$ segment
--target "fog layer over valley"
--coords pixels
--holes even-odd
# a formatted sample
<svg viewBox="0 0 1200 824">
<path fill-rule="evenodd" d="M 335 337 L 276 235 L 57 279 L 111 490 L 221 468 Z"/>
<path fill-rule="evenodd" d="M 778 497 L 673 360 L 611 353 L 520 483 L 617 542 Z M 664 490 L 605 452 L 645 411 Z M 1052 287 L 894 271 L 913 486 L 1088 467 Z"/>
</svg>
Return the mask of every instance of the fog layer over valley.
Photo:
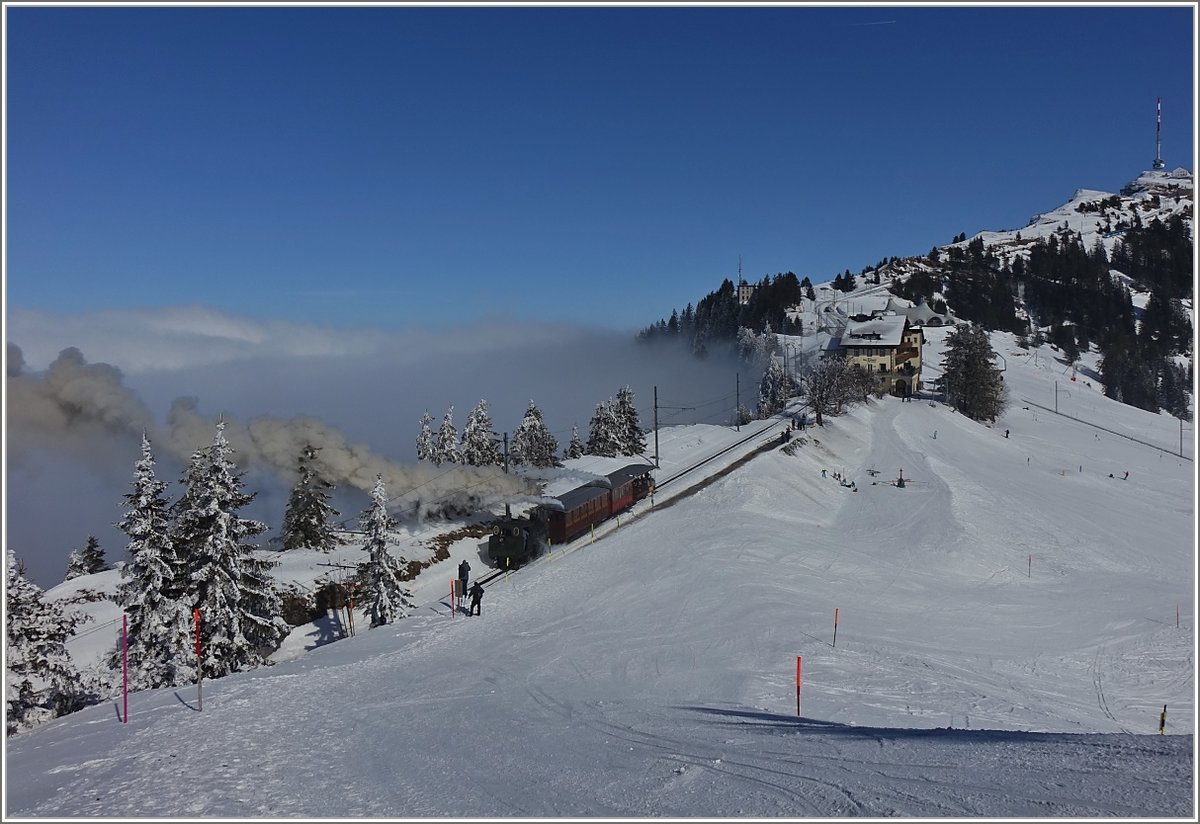
<svg viewBox="0 0 1200 824">
<path fill-rule="evenodd" d="M 498 437 L 515 429 L 531 400 L 541 409 L 547 426 L 564 448 L 575 425 L 585 440 L 593 410 L 627 384 L 633 388 L 643 425 L 652 426 L 654 390 L 658 386 L 662 423 L 731 421 L 739 367 L 719 353 L 701 361 L 669 345 L 641 346 L 627 333 L 492 323 L 478 328 L 349 336 L 352 351 L 318 354 L 297 345 L 295 355 L 279 352 L 304 336 L 291 327 L 205 313 L 179 331 L 149 323 L 136 313 L 128 313 L 130 336 L 140 336 L 145 353 L 160 351 L 166 368 L 152 368 L 144 354 L 130 372 L 104 356 L 130 351 L 101 324 L 98 331 L 76 330 L 86 344 L 49 353 L 54 326 L 31 329 L 28 319 L 10 332 L 7 373 L 9 545 L 24 559 L 34 580 L 47 587 L 60 581 L 68 553 L 96 534 L 110 561 L 123 559 L 124 537 L 114 528 L 144 430 L 150 435 L 163 480 L 176 481 L 191 451 L 210 443 L 219 417 L 247 475 L 247 489 L 259 495 L 246 513 L 269 524 L 268 538 L 278 530 L 302 445 L 312 442 L 337 489 L 334 501 L 346 519 L 356 517 L 377 474 L 383 475 L 398 514 L 421 518 L 450 502 L 481 504 L 536 492 L 525 479 L 498 469 L 417 464 L 414 451 L 421 415 L 428 410 L 436 426 L 451 405 L 460 434 L 473 405 L 485 399 Z M 225 345 L 195 350 L 199 327 Z M 33 358 L 14 337 L 23 332 L 36 341 Z M 743 403 L 752 391 L 742 374 Z"/>
</svg>

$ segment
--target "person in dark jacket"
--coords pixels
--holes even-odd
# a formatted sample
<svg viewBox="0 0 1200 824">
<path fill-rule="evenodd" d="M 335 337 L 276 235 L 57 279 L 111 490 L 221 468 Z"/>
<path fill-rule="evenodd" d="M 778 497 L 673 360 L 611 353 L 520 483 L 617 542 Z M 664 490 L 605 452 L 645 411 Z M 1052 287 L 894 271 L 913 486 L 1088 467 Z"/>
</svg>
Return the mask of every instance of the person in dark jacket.
<svg viewBox="0 0 1200 824">
<path fill-rule="evenodd" d="M 473 585 L 470 590 L 471 601 L 468 615 L 481 615 L 481 600 L 485 591 L 477 580 Z"/>
<path fill-rule="evenodd" d="M 465 558 L 460 564 L 458 568 L 458 580 L 459 584 L 457 594 L 460 599 L 464 599 L 467 595 L 470 566 Z M 460 605 L 463 602 L 460 600 Z"/>
</svg>

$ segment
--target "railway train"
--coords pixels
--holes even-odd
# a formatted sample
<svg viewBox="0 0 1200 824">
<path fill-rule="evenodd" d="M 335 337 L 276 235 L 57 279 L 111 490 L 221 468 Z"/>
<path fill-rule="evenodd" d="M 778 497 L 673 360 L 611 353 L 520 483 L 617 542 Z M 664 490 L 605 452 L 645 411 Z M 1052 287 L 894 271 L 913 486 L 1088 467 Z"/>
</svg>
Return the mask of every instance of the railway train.
<svg viewBox="0 0 1200 824">
<path fill-rule="evenodd" d="M 650 474 L 655 468 L 652 464 L 637 463 L 627 465 L 558 496 L 543 498 L 527 517 L 513 518 L 507 506 L 505 519 L 495 526 L 488 542 L 488 559 L 501 568 L 516 568 L 540 554 L 547 545 L 565 544 L 599 524 L 628 509 L 653 491 L 653 482 Z"/>
</svg>

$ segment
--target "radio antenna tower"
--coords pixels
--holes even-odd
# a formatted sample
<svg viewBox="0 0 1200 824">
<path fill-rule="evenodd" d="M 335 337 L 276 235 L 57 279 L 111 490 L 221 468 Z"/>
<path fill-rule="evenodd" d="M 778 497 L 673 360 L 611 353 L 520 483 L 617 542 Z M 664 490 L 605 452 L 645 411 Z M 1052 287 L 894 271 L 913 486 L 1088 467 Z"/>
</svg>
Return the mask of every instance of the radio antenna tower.
<svg viewBox="0 0 1200 824">
<path fill-rule="evenodd" d="M 1153 165 L 1153 170 L 1159 170 L 1163 169 L 1165 165 L 1161 157 L 1161 96 L 1157 100 L 1156 123 L 1156 156 Z"/>
</svg>

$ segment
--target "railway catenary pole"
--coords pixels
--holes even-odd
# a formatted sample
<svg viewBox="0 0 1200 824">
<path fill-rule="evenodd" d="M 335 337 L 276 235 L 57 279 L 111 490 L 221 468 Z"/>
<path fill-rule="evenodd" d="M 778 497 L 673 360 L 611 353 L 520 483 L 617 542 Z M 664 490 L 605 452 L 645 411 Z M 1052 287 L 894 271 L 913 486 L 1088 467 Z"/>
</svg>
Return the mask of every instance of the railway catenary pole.
<svg viewBox="0 0 1200 824">
<path fill-rule="evenodd" d="M 735 431 L 740 431 L 740 373 L 735 373 Z"/>
<path fill-rule="evenodd" d="M 659 456 L 658 421 L 658 410 L 657 387 L 655 384 L 653 393 L 654 399 L 654 419 L 655 441 L 655 467 L 660 469 Z"/>
</svg>

